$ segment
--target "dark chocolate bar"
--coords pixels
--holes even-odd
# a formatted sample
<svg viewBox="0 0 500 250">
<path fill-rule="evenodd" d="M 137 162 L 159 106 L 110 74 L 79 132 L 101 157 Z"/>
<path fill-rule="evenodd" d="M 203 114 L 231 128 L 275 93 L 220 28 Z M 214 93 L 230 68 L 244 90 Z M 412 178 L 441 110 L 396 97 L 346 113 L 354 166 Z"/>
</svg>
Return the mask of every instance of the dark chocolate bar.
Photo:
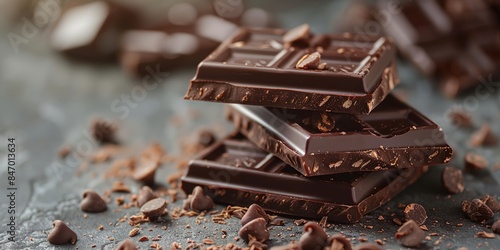
<svg viewBox="0 0 500 250">
<path fill-rule="evenodd" d="M 449 96 L 454 96 L 467 90 L 485 81 L 489 74 L 497 72 L 500 68 L 500 44 L 498 40 L 499 26 L 491 9 L 483 1 L 457 0 L 452 1 L 438 0 L 431 0 L 427 1 L 402 1 L 401 10 L 391 15 L 382 25 L 387 35 L 392 36 L 404 56 L 418 67 L 425 74 L 437 77 L 445 94 Z M 379 9 L 385 11 L 390 7 L 389 1 L 381 1 Z"/>
<path fill-rule="evenodd" d="M 353 223 L 360 220 L 363 215 L 379 207 L 417 180 L 422 174 L 425 168 L 396 169 L 386 171 L 349 173 L 309 178 L 305 177 L 276 157 L 256 147 L 240 134 L 233 134 L 204 151 L 197 159 L 191 161 L 187 172 L 181 179 L 182 189 L 187 193 L 191 193 L 195 186 L 201 186 L 215 201 L 228 204 L 246 206 L 256 203 L 269 212 L 316 219 L 327 216 L 329 221 L 340 223 Z"/>
<path fill-rule="evenodd" d="M 447 145 L 441 128 L 417 111 L 392 95 L 388 95 L 384 101 L 368 115 L 335 114 L 310 111 L 294 110 L 232 104 L 228 105 L 226 115 L 235 125 L 237 129 L 259 147 L 275 155 L 293 167 L 306 176 L 314 176 L 357 171 L 375 171 L 399 168 L 407 168 L 446 163 L 451 159 L 452 149 Z M 316 126 L 322 119 L 321 115 L 325 115 L 334 121 L 329 131 L 321 130 Z"/>
<path fill-rule="evenodd" d="M 285 30 L 267 29 L 247 29 L 243 28 L 219 46 L 212 54 L 199 64 L 197 72 L 188 89 L 185 99 L 277 107 L 293 109 L 301 109 L 347 113 L 370 113 L 399 82 L 395 61 L 395 50 L 393 44 L 385 38 L 373 37 L 365 35 L 355 35 L 347 33 L 335 35 L 313 35 L 298 44 L 287 44 L 284 40 Z M 319 65 L 312 69 L 301 68 L 300 62 L 314 53 Z"/>
</svg>

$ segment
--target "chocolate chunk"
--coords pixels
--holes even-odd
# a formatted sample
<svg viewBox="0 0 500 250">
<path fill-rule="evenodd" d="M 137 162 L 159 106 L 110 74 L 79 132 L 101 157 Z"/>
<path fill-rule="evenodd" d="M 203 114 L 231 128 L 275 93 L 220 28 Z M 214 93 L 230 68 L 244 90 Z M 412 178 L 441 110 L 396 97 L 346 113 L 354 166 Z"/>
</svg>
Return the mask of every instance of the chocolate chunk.
<svg viewBox="0 0 500 250">
<path fill-rule="evenodd" d="M 257 146 L 275 155 L 306 176 L 327 175 L 346 172 L 367 171 L 377 171 L 397 168 L 397 166 L 403 166 L 407 168 L 446 163 L 450 161 L 453 150 L 446 142 L 442 129 L 419 112 L 392 95 L 388 95 L 383 102 L 368 115 L 333 114 L 329 119 L 334 127 L 330 132 L 321 132 L 314 125 L 312 117 L 322 117 L 319 112 L 261 107 L 257 106 L 232 104 L 227 105 L 226 117 L 233 122 L 236 128 Z M 417 142 L 426 141 L 425 145 Z"/>
<path fill-rule="evenodd" d="M 189 193 L 197 186 L 202 186 L 207 193 L 216 201 L 227 204 L 242 206 L 249 206 L 255 202 L 267 211 L 275 213 L 292 215 L 296 217 L 320 219 L 327 215 L 328 221 L 340 223 L 353 223 L 357 221 L 365 214 L 379 207 L 414 182 L 425 172 L 425 168 L 413 168 L 395 169 L 384 171 L 346 173 L 308 178 L 302 175 L 276 157 L 258 148 L 240 134 L 233 134 L 208 148 L 195 159 L 190 161 L 187 172 L 181 179 L 181 185 L 184 192 Z M 330 190 L 335 190 L 336 195 L 332 196 Z"/>
<path fill-rule="evenodd" d="M 364 244 L 360 244 L 355 247 L 354 250 L 382 250 L 385 249 L 375 244 L 371 243 L 362 243 Z"/>
<path fill-rule="evenodd" d="M 327 250 L 337 250 L 335 249 L 351 250 L 352 248 L 351 243 L 347 238 L 340 234 L 335 234 L 337 235 L 334 235 L 329 238 L 328 239 L 327 243 L 324 249 Z"/>
<path fill-rule="evenodd" d="M 140 191 L 137 198 L 137 205 L 138 207 L 142 207 L 145 203 L 153 199 L 158 198 L 157 195 L 154 194 L 151 188 L 147 186 L 143 186 Z"/>
<path fill-rule="evenodd" d="M 249 235 L 252 235 L 256 240 L 260 242 L 264 242 L 268 240 L 270 235 L 266 225 L 267 225 L 267 221 L 263 218 L 257 218 L 245 224 L 240 230 L 239 229 L 238 235 L 242 238 L 247 241 L 249 240 Z"/>
<path fill-rule="evenodd" d="M 117 130 L 117 126 L 113 123 L 104 119 L 96 119 L 92 122 L 91 127 L 91 132 L 93 137 L 97 142 L 102 143 L 116 143 L 116 141 L 115 134 Z"/>
<path fill-rule="evenodd" d="M 145 163 L 140 165 L 138 169 L 135 170 L 133 174 L 133 178 L 138 181 L 142 182 L 148 185 L 153 185 L 155 182 L 155 174 L 158 167 L 158 163 L 154 161 L 149 161 Z"/>
<path fill-rule="evenodd" d="M 497 141 L 495 134 L 491 131 L 490 124 L 486 123 L 482 125 L 480 129 L 476 131 L 472 134 L 470 139 L 470 143 L 473 147 L 486 146 L 492 146 L 496 145 Z"/>
<path fill-rule="evenodd" d="M 299 46 L 303 45 L 307 46 L 308 44 L 308 39 L 311 37 L 310 28 L 308 24 L 303 24 L 301 25 L 296 27 L 286 32 L 283 36 L 283 42 L 284 42 L 286 46 L 293 46 L 291 45 Z"/>
<path fill-rule="evenodd" d="M 500 211 L 500 204 L 497 199 L 489 195 L 485 195 L 482 199 L 481 197 L 481 201 L 483 201 L 494 213 Z"/>
<path fill-rule="evenodd" d="M 215 135 L 212 131 L 208 130 L 201 130 L 200 132 L 199 130 L 197 142 L 198 144 L 204 146 L 202 147 L 207 147 L 211 145 L 216 142 L 217 139 Z"/>
<path fill-rule="evenodd" d="M 457 126 L 465 128 L 471 128 L 473 125 L 473 123 L 471 115 L 467 111 L 460 109 L 454 109 L 449 113 L 449 117 L 452 123 Z"/>
<path fill-rule="evenodd" d="M 441 179 L 444 187 L 445 187 L 447 191 L 453 194 L 459 193 L 463 192 L 464 188 L 463 181 L 463 175 L 462 170 L 451 167 L 449 166 L 444 168 Z"/>
<path fill-rule="evenodd" d="M 327 234 L 325 233 L 324 229 L 315 222 L 309 222 L 304 225 L 304 232 L 302 236 L 300 237 L 299 244 L 302 250 L 314 250 L 321 249 L 326 245 L 328 238 Z"/>
<path fill-rule="evenodd" d="M 500 235 L 500 220 L 496 220 L 492 225 L 493 226 L 491 228 L 493 232 Z"/>
<path fill-rule="evenodd" d="M 243 226 L 252 220 L 258 218 L 263 218 L 267 221 L 265 222 L 269 222 L 269 217 L 263 208 L 257 204 L 252 204 L 248 209 L 244 216 L 241 218 L 240 222 L 242 226 Z"/>
<path fill-rule="evenodd" d="M 314 53 L 304 55 L 302 58 L 300 58 L 295 67 L 298 69 L 317 69 L 321 61 L 321 56 L 318 52 L 314 52 Z"/>
<path fill-rule="evenodd" d="M 406 247 L 416 247 L 420 246 L 420 245 L 425 238 L 425 234 L 424 232 L 415 221 L 411 220 L 410 220 L 406 222 L 405 222 L 397 231 L 395 235 L 395 239 L 400 241 L 401 245 L 405 246 Z"/>
<path fill-rule="evenodd" d="M 237 103 L 270 107 L 361 114 L 369 114 L 399 82 L 395 60 L 395 51 L 391 41 L 386 38 L 354 34 L 349 36 L 342 34 L 316 35 L 329 42 L 321 43 L 321 49 L 310 47 L 282 47 L 282 35 L 287 31 L 272 29 L 253 29 L 243 28 L 230 38 L 223 42 L 218 49 L 198 65 L 198 69 L 184 98 L 188 100 L 195 100 L 228 103 Z M 316 53 L 320 54 L 323 70 L 303 70 L 295 67 L 300 58 L 306 55 L 305 65 L 317 65 L 319 58 Z M 244 77 L 239 72 L 247 72 Z M 363 41 L 361 48 L 358 41 Z M 310 41 L 316 40 L 313 36 Z"/>
<path fill-rule="evenodd" d="M 165 199 L 161 198 L 156 198 L 147 202 L 142 206 L 140 210 L 145 216 L 149 218 L 150 221 L 154 221 L 158 219 L 164 212 L 167 205 L 167 201 Z"/>
<path fill-rule="evenodd" d="M 313 127 L 317 129 L 319 132 L 323 132 L 324 133 L 329 132 L 333 130 L 335 126 L 335 120 L 334 116 L 330 113 L 322 112 L 314 112 L 311 117 L 311 122 Z"/>
<path fill-rule="evenodd" d="M 483 222 L 493 218 L 494 214 L 493 212 L 482 200 L 478 199 L 474 199 L 470 202 L 466 200 L 465 199 L 462 203 L 462 210 L 472 221 L 479 222 Z"/>
<path fill-rule="evenodd" d="M 414 221 L 419 225 L 423 225 L 425 222 L 427 218 L 426 210 L 425 209 L 422 205 L 415 203 L 411 203 L 406 206 L 404 212 L 406 221 L 412 220 Z"/>
<path fill-rule="evenodd" d="M 75 232 L 66 225 L 63 221 L 59 220 L 55 220 L 53 223 L 53 228 L 49 234 L 47 238 L 48 242 L 55 245 L 61 245 L 65 244 L 70 243 L 74 245 L 75 244 L 77 240 L 77 236 Z"/>
<path fill-rule="evenodd" d="M 107 209 L 107 205 L 106 203 L 100 195 L 95 192 L 91 190 L 86 190 L 83 194 L 83 199 L 81 202 L 80 207 L 82 211 L 92 213 L 97 213 L 105 211 Z"/>
<path fill-rule="evenodd" d="M 123 241 L 122 241 L 118 246 L 116 250 L 136 250 L 138 249 L 134 242 L 132 240 L 128 239 L 127 239 Z"/>
<path fill-rule="evenodd" d="M 183 208 L 189 211 L 190 210 L 198 212 L 211 210 L 214 206 L 214 203 L 211 197 L 207 195 L 205 195 L 203 188 L 199 186 L 198 186 L 193 189 L 193 190 L 192 194 L 188 196 L 186 200 L 184 202 Z"/>
<path fill-rule="evenodd" d="M 486 159 L 486 158 L 481 155 L 474 153 L 467 153 L 464 158 L 465 164 L 465 170 L 468 171 L 483 170 L 487 168 L 489 164 L 489 163 Z"/>
</svg>

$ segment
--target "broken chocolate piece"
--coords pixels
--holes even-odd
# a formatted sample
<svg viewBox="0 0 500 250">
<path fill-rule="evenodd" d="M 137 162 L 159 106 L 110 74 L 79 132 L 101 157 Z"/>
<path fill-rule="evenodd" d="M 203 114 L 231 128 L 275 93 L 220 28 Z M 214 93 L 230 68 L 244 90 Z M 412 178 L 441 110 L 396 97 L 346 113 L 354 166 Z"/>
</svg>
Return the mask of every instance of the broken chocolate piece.
<svg viewBox="0 0 500 250">
<path fill-rule="evenodd" d="M 70 243 L 74 245 L 75 244 L 77 240 L 77 236 L 75 232 L 66 225 L 63 221 L 59 220 L 55 220 L 53 223 L 53 228 L 49 234 L 47 238 L 48 242 L 55 245 L 61 245 L 65 244 Z"/>
<path fill-rule="evenodd" d="M 422 205 L 415 203 L 411 203 L 406 206 L 404 212 L 406 221 L 410 221 L 411 220 L 415 221 L 418 225 L 423 225 L 425 222 L 427 218 L 426 210 L 425 209 Z"/>
<path fill-rule="evenodd" d="M 481 155 L 474 153 L 467 153 L 464 158 L 465 164 L 465 170 L 468 171 L 483 170 L 487 168 L 489 164 L 489 163 L 486 158 Z"/>
<path fill-rule="evenodd" d="M 483 201 L 494 213 L 500 211 L 500 204 L 496 198 L 489 195 L 485 195 L 482 199 L 481 197 L 481 201 Z"/>
<path fill-rule="evenodd" d="M 154 221 L 158 219 L 164 212 L 167 205 L 167 201 L 165 199 L 161 198 L 156 198 L 147 202 L 141 207 L 141 211 L 150 221 Z"/>
<path fill-rule="evenodd" d="M 400 241 L 402 246 L 409 247 L 416 247 L 420 246 L 420 245 L 425 238 L 425 234 L 424 232 L 415 221 L 411 220 L 405 222 L 397 231 L 395 235 L 395 239 Z"/>
<path fill-rule="evenodd" d="M 493 218 L 494 214 L 493 212 L 482 200 L 478 199 L 474 199 L 471 201 L 464 200 L 462 203 L 462 210 L 472 221 L 479 222 L 481 223 L 490 219 Z"/>
<path fill-rule="evenodd" d="M 311 45 L 322 44 L 322 51 L 317 51 L 315 47 L 284 47 L 282 36 L 286 30 L 254 29 L 243 28 L 224 42 L 208 57 L 198 65 L 198 69 L 184 98 L 188 100 L 195 100 L 256 105 L 271 107 L 362 114 L 370 113 L 399 82 L 395 60 L 395 49 L 388 38 L 356 35 L 347 36 L 343 34 L 319 35 L 310 39 L 316 43 Z M 295 68 L 297 61 L 305 55 L 309 55 L 319 53 L 322 61 L 328 65 L 325 70 L 304 70 Z M 242 76 L 240 72 L 248 73 Z"/>
<path fill-rule="evenodd" d="M 333 129 L 328 132 L 319 132 L 310 118 L 322 115 L 317 112 L 263 107 L 233 104 L 227 105 L 226 117 L 233 122 L 236 128 L 257 146 L 275 155 L 293 167 L 306 176 L 327 175 L 346 172 L 365 171 L 376 171 L 394 169 L 401 165 L 407 168 L 446 163 L 450 161 L 453 150 L 446 142 L 442 129 L 419 112 L 392 95 L 388 95 L 383 102 L 368 115 L 335 114 L 328 120 L 335 120 Z"/>
<path fill-rule="evenodd" d="M 267 229 L 267 221 L 263 218 L 257 218 L 245 224 L 240 230 L 239 229 L 238 235 L 242 238 L 247 241 L 249 241 L 249 235 L 253 236 L 256 240 L 260 242 L 264 242 L 268 240 L 270 235 L 268 230 Z"/>
<path fill-rule="evenodd" d="M 181 179 L 182 189 L 187 193 L 191 192 L 196 186 L 203 186 L 205 192 L 216 201 L 233 205 L 248 206 L 256 202 L 267 211 L 281 214 L 320 219 L 326 215 L 329 221 L 341 223 L 353 223 L 357 221 L 365 214 L 379 207 L 414 182 L 425 172 L 427 168 L 418 168 L 394 169 L 386 171 L 346 173 L 312 178 L 305 177 L 291 167 L 272 155 L 256 147 L 240 134 L 234 134 L 211 146 L 190 163 L 187 172 Z M 331 196 L 331 190 L 335 190 L 336 196 Z M 308 210 L 301 209 L 306 206 Z"/>
<path fill-rule="evenodd" d="M 491 131 L 490 124 L 486 123 L 482 125 L 480 129 L 476 131 L 472 134 L 470 139 L 470 143 L 473 147 L 486 146 L 492 146 L 496 145 L 497 141 L 495 134 Z"/>
<path fill-rule="evenodd" d="M 266 220 L 266 222 L 269 222 L 269 217 L 263 208 L 257 204 L 252 204 L 248 209 L 244 216 L 241 218 L 240 222 L 242 226 L 243 226 L 252 220 L 258 218 L 262 218 Z"/>
<path fill-rule="evenodd" d="M 448 166 L 444 168 L 441 179 L 444 187 L 445 187 L 447 191 L 453 194 L 460 193 L 464 190 L 463 179 L 463 175 L 462 170 L 449 166 Z"/>
<path fill-rule="evenodd" d="M 106 203 L 100 195 L 95 192 L 91 190 L 86 190 L 83 194 L 83 199 L 81 202 L 80 207 L 82 211 L 92 213 L 97 213 L 105 211 L 107 209 L 107 205 Z"/>
<path fill-rule="evenodd" d="M 153 199 L 158 198 L 157 195 L 154 194 L 151 188 L 147 186 L 143 186 L 140 191 L 137 198 L 137 205 L 138 207 L 142 207 L 145 203 Z"/>
</svg>

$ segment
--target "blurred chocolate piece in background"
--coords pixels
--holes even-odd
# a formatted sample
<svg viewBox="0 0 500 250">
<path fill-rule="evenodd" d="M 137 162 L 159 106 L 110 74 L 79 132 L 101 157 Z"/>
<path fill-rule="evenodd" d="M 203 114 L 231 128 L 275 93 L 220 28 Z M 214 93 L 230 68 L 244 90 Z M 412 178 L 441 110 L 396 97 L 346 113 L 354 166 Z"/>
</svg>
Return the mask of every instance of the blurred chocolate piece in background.
<svg viewBox="0 0 500 250">
<path fill-rule="evenodd" d="M 74 58 L 91 61 L 109 61 L 115 58 L 118 46 L 118 41 L 120 33 L 125 29 L 130 28 L 135 22 L 137 18 L 137 14 L 127 7 L 112 1 L 98 0 L 100 1 L 80 1 L 68 3 L 65 7 L 55 24 L 50 35 L 50 43 L 54 49 Z"/>
</svg>

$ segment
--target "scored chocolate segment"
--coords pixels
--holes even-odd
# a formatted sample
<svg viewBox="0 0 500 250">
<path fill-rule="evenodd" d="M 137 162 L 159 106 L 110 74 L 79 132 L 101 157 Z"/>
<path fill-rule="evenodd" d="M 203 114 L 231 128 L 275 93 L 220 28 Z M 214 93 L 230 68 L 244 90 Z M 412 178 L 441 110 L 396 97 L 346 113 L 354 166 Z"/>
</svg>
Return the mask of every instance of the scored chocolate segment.
<svg viewBox="0 0 500 250">
<path fill-rule="evenodd" d="M 428 75 L 439 77 L 444 93 L 452 97 L 479 84 L 484 77 L 500 69 L 500 43 L 498 43 L 498 24 L 492 11 L 480 0 L 476 1 L 458 0 L 431 0 L 429 1 L 407 1 L 401 5 L 401 11 L 394 13 L 383 26 L 387 35 L 392 36 L 400 51 L 423 72 Z M 390 1 L 380 1 L 379 9 L 384 10 L 390 8 Z"/>
<path fill-rule="evenodd" d="M 283 39 L 286 30 L 264 29 L 242 29 L 232 37 L 220 45 L 212 54 L 199 64 L 197 73 L 188 89 L 185 99 L 268 106 L 276 107 L 349 113 L 368 113 L 385 98 L 385 97 L 399 82 L 395 61 L 395 49 L 391 42 L 385 38 L 349 34 L 325 35 L 313 35 L 308 42 L 309 47 L 297 46 L 285 46 Z M 321 58 L 321 66 L 314 69 L 299 69 L 295 66 L 304 56 L 318 51 Z"/>
<path fill-rule="evenodd" d="M 294 110 L 232 104 L 227 106 L 226 115 L 235 125 L 237 129 L 259 147 L 275 155 L 293 167 L 306 176 L 313 176 L 358 171 L 377 171 L 404 167 L 407 168 L 446 163 L 451 159 L 452 149 L 446 142 L 441 128 L 416 110 L 389 94 L 384 101 L 368 115 L 334 114 L 335 121 L 334 126 L 329 132 L 320 132 L 309 120 L 312 115 L 311 111 Z"/>
<path fill-rule="evenodd" d="M 309 218 L 321 218 L 326 215 L 330 221 L 342 223 L 353 223 L 357 221 L 365 214 L 377 208 L 396 195 L 422 175 L 424 168 L 401 169 L 395 169 L 387 171 L 347 173 L 321 177 L 307 178 L 302 175 L 276 157 L 256 147 L 240 134 L 234 134 L 213 145 L 205 151 L 196 159 L 190 162 L 188 172 L 181 178 L 182 188 L 186 193 L 191 193 L 195 186 L 202 186 L 207 194 L 216 201 L 234 205 L 247 206 L 256 203 L 271 212 Z"/>
</svg>

